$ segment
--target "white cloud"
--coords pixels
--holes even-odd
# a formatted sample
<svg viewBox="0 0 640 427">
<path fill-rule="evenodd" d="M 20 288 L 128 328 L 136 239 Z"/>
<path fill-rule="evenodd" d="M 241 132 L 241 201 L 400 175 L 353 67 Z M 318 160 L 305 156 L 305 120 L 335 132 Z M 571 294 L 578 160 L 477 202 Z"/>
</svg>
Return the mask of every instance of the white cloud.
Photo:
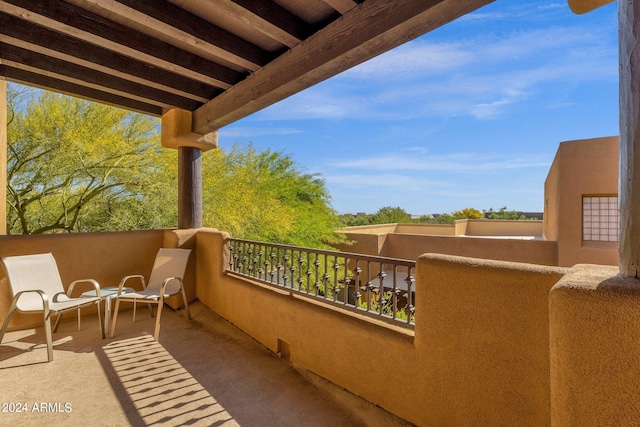
<svg viewBox="0 0 640 427">
<path fill-rule="evenodd" d="M 460 43 L 432 43 L 419 39 L 413 42 L 408 43 L 342 73 L 337 79 L 359 79 L 363 78 L 378 79 L 391 78 L 395 81 L 418 76 L 423 77 L 427 74 L 442 73 L 463 67 L 475 61 L 475 53 Z"/>
<path fill-rule="evenodd" d="M 569 9 L 567 3 L 563 2 L 543 4 L 532 4 L 528 2 L 522 2 L 503 11 L 487 12 L 482 8 L 470 14 L 465 15 L 459 18 L 458 21 L 472 24 L 477 23 L 484 25 L 489 25 L 499 23 L 495 21 L 503 21 L 507 20 L 512 21 L 522 19 L 530 20 L 533 19 L 543 19 L 551 17 L 560 12 L 561 13 Z"/>
<path fill-rule="evenodd" d="M 523 156 L 486 153 L 454 153 L 442 155 L 431 155 L 424 152 L 414 152 L 409 153 L 397 152 L 383 154 L 376 156 L 362 158 L 354 160 L 348 160 L 330 163 L 330 167 L 379 171 L 412 171 L 431 172 L 470 173 L 491 172 L 509 170 L 518 170 L 532 168 L 549 168 L 550 160 L 546 156 L 532 155 Z"/>
<path fill-rule="evenodd" d="M 238 127 L 230 126 L 224 128 L 219 131 L 219 136 L 225 138 L 236 138 L 234 139 L 249 138 L 267 135 L 285 135 L 301 133 L 304 131 L 294 128 L 282 128 L 260 127 Z"/>
<path fill-rule="evenodd" d="M 617 59 L 611 46 L 617 42 L 605 30 L 600 34 L 577 27 L 554 27 L 472 37 L 450 42 L 430 41 L 428 36 L 399 47 L 275 105 L 257 114 L 256 118 L 262 120 L 350 119 L 387 121 L 423 117 L 446 117 L 468 115 L 480 120 L 498 118 L 511 107 L 533 99 L 544 91 L 538 88 L 546 84 L 558 84 L 575 85 L 580 82 L 617 79 Z M 559 104 L 567 101 L 555 99 L 553 103 Z"/>
<path fill-rule="evenodd" d="M 370 172 L 370 173 L 355 174 L 351 173 L 343 174 L 333 173 L 325 177 L 327 184 L 338 186 L 343 189 L 345 188 L 354 189 L 373 188 L 388 189 L 392 188 L 398 191 L 415 191 L 416 186 L 423 186 L 431 188 L 449 188 L 452 186 L 443 181 L 431 180 L 421 177 L 412 176 L 407 174 Z"/>
</svg>

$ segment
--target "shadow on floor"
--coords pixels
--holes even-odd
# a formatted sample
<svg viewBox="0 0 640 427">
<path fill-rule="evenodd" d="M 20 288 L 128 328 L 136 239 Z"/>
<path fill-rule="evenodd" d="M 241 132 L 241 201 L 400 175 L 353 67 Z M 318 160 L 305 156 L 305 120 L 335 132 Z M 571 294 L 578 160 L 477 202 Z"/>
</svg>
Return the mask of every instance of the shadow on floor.
<svg viewBox="0 0 640 427">
<path fill-rule="evenodd" d="M 183 312 L 164 311 L 159 343 L 152 340 L 154 319 L 141 313 L 134 324 L 127 315 L 120 317 L 115 338 L 102 340 L 97 334 L 97 318 L 85 317 L 80 332 L 73 322 L 64 322 L 54 337 L 54 361 L 46 364 L 46 350 L 42 329 L 8 332 L 0 348 L 0 366 L 3 383 L 0 392 L 1 402 L 24 402 L 28 410 L 21 413 L 0 413 L 0 425 L 119 425 L 144 426 L 148 425 L 265 426 L 380 426 L 409 425 L 378 408 L 350 395 L 331 392 L 308 381 L 289 363 L 280 358 L 197 301 L 191 308 L 195 320 L 188 321 Z"/>
</svg>

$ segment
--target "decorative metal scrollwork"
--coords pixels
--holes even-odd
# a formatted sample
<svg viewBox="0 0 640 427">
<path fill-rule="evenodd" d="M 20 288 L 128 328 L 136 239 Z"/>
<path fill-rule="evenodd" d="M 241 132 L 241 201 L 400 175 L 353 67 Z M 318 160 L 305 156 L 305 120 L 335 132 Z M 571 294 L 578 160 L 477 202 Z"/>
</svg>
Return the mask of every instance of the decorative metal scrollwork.
<svg viewBox="0 0 640 427">
<path fill-rule="evenodd" d="M 277 244 L 237 239 L 228 239 L 229 258 L 227 271 L 239 276 L 246 277 L 278 287 L 284 287 L 296 292 L 302 292 L 312 297 L 390 322 L 399 322 L 409 327 L 413 327 L 415 316 L 415 279 L 412 273 L 415 268 L 415 262 L 411 261 L 306 248 Z"/>
</svg>

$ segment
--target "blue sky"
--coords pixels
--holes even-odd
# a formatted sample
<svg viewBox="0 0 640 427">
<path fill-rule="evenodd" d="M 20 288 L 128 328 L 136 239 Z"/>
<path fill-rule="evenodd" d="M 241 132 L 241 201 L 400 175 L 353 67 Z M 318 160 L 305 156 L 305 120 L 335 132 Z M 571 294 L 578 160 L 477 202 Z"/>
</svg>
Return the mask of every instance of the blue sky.
<svg viewBox="0 0 640 427">
<path fill-rule="evenodd" d="M 560 141 L 618 135 L 618 79 L 617 2 L 583 15 L 574 15 L 563 1 L 499 0 L 490 5 L 220 130 L 219 141 L 221 148 L 251 142 L 256 148 L 278 150 L 291 156 L 302 170 L 322 175 L 331 194 L 333 207 L 340 213 L 373 212 L 384 206 L 398 206 L 413 214 L 448 213 L 471 206 L 479 210 L 503 207 L 524 211 L 542 211 L 545 179 Z"/>
</svg>

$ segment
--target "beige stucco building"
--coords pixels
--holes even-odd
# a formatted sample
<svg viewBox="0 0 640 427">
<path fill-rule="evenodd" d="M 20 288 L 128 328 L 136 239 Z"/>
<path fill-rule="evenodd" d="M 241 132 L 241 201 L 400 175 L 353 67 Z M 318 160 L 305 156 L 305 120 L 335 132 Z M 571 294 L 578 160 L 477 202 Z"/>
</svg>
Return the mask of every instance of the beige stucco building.
<svg viewBox="0 0 640 427">
<path fill-rule="evenodd" d="M 567 267 L 582 263 L 609 265 L 618 265 L 618 136 L 561 142 L 544 184 L 544 216 L 542 221 L 488 220 L 484 219 L 468 220 L 458 220 L 452 225 L 412 224 L 396 224 L 350 227 L 343 230 L 354 244 L 340 246 L 340 250 L 414 260 L 424 253 L 436 253 L 488 259 Z"/>
<path fill-rule="evenodd" d="M 560 144 L 545 183 L 545 190 L 543 232 L 545 239 L 557 242 L 557 264 L 561 266 L 570 266 L 580 263 L 618 265 L 618 240 L 619 226 L 618 203 L 618 137 L 604 137 L 585 140 L 566 141 Z"/>
</svg>

